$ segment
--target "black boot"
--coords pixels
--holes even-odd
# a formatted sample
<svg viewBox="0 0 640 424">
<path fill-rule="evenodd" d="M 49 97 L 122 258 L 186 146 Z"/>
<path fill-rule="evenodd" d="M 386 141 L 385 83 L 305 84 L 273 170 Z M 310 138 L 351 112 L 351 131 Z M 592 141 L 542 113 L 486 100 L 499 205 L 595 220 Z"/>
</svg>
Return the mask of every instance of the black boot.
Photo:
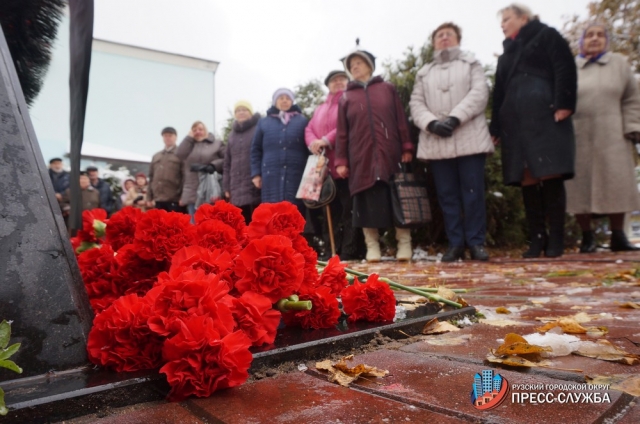
<svg viewBox="0 0 640 424">
<path fill-rule="evenodd" d="M 597 245 L 594 236 L 592 229 L 587 231 L 582 231 L 582 239 L 580 247 L 580 253 L 592 253 L 596 252 Z"/>
<path fill-rule="evenodd" d="M 529 239 L 530 245 L 528 250 L 523 253 L 523 258 L 536 258 L 540 256 L 546 247 L 547 239 L 541 190 L 539 185 L 527 186 L 522 187 L 522 191 L 527 221 L 529 228 Z"/>
<path fill-rule="evenodd" d="M 623 230 L 612 230 L 610 245 L 610 249 L 615 252 L 622 251 L 635 251 L 640 250 L 639 248 L 629 242 Z"/>
<path fill-rule="evenodd" d="M 563 179 L 558 178 L 556 179 L 548 180 L 541 182 L 541 190 L 543 201 L 545 214 L 547 218 L 549 226 L 549 236 L 547 246 L 545 252 L 545 257 L 561 257 L 564 251 L 564 230 L 566 206 L 566 194 Z"/>
<path fill-rule="evenodd" d="M 448 249 L 442 257 L 440 262 L 452 262 L 465 259 L 465 247 L 449 247 Z"/>
</svg>

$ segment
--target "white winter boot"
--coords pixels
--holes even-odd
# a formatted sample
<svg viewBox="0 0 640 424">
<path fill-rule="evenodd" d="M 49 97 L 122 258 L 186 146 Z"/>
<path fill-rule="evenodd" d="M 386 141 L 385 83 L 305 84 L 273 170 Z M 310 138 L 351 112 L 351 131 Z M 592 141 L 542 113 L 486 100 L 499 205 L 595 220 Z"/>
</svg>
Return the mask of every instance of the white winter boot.
<svg viewBox="0 0 640 424">
<path fill-rule="evenodd" d="M 411 239 L 411 234 L 409 229 L 396 228 L 397 252 L 396 257 L 398 261 L 411 261 L 413 252 L 412 250 Z"/>
<path fill-rule="evenodd" d="M 362 228 L 363 231 L 367 248 L 366 259 L 369 262 L 379 262 L 381 259 L 381 255 L 379 239 L 379 233 L 377 228 Z"/>
</svg>

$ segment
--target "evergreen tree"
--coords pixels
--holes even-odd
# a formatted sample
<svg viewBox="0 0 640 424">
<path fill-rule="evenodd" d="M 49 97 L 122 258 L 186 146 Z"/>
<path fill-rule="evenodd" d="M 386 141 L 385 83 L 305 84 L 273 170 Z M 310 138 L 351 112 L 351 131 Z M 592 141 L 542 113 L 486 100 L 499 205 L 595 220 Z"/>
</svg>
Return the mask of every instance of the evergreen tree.
<svg viewBox="0 0 640 424">
<path fill-rule="evenodd" d="M 305 83 L 295 87 L 294 91 L 296 99 L 296 103 L 302 110 L 303 115 L 310 119 L 312 117 L 315 110 L 323 101 L 326 95 L 323 84 L 317 79 L 312 79 Z"/>
<path fill-rule="evenodd" d="M 18 76 L 27 104 L 31 104 L 39 92 L 51 58 L 51 50 L 57 34 L 57 28 L 61 19 L 66 0 L 1 0 L 0 5 L 0 25 L 4 33 Z"/>
</svg>

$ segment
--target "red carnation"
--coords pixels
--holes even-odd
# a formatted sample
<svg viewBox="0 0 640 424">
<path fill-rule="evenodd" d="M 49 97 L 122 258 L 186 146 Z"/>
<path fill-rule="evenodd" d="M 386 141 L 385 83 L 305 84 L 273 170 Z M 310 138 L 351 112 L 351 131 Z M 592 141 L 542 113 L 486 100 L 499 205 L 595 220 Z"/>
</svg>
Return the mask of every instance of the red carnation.
<svg viewBox="0 0 640 424">
<path fill-rule="evenodd" d="M 115 261 L 114 252 L 110 245 L 106 244 L 100 247 L 87 250 L 81 253 L 77 258 L 80 271 L 85 285 L 100 279 L 111 280 L 111 271 L 112 265 Z"/>
<path fill-rule="evenodd" d="M 170 272 L 179 268 L 200 269 L 204 270 L 208 274 L 213 274 L 217 275 L 226 282 L 230 290 L 233 288 L 235 279 L 233 275 L 234 263 L 231 254 L 223 250 L 210 250 L 200 246 L 189 246 L 179 250 L 172 258 Z"/>
<path fill-rule="evenodd" d="M 245 332 L 252 342 L 253 346 L 259 346 L 263 344 L 271 344 L 275 340 L 276 334 L 281 318 L 281 313 L 272 308 L 272 302 L 266 297 L 256 293 L 249 291 L 244 293 L 238 299 L 227 295 L 224 300 L 229 306 L 237 324 L 237 328 Z"/>
<path fill-rule="evenodd" d="M 241 245 L 245 243 L 247 228 L 245 220 L 241 209 L 225 201 L 218 201 L 213 205 L 209 204 L 205 204 L 199 207 L 195 214 L 195 220 L 196 224 L 212 219 L 218 220 L 228 225 L 236 231 L 236 238 Z"/>
<path fill-rule="evenodd" d="M 329 260 L 327 265 L 320 275 L 318 282 L 318 286 L 325 286 L 330 288 L 332 293 L 336 296 L 339 296 L 343 289 L 348 285 L 347 276 L 345 269 L 346 265 L 341 263 L 338 256 L 334 256 Z"/>
<path fill-rule="evenodd" d="M 342 291 L 341 295 L 344 312 L 349 315 L 348 321 L 353 322 L 362 320 L 372 322 L 385 322 L 392 321 L 395 316 L 395 296 L 387 284 L 378 281 L 378 274 L 371 274 L 365 284 L 355 280 L 353 284 Z"/>
<path fill-rule="evenodd" d="M 237 240 L 236 231 L 231 227 L 223 222 L 216 219 L 208 219 L 195 226 L 194 242 L 193 243 L 211 250 L 220 249 L 227 251 L 235 256 L 241 249 L 241 247 Z"/>
<path fill-rule="evenodd" d="M 163 339 L 148 329 L 147 321 L 149 316 L 149 305 L 136 295 L 132 294 L 118 299 L 108 308 L 94 318 L 93 326 L 89 334 L 87 348 L 89 358 L 93 363 L 113 369 L 118 372 L 143 370 L 156 368 L 161 365 L 161 354 Z"/>
<path fill-rule="evenodd" d="M 192 244 L 192 229 L 189 215 L 175 212 L 168 212 L 158 209 L 152 209 L 142 215 L 136 226 L 134 244 L 139 253 L 140 257 L 147 259 L 155 259 L 159 261 L 170 260 L 174 253 L 183 247 Z"/>
<path fill-rule="evenodd" d="M 93 310 L 95 315 L 98 315 L 111 306 L 114 302 L 120 298 L 120 296 L 115 295 L 110 292 L 99 297 L 89 298 L 90 305 Z"/>
<path fill-rule="evenodd" d="M 172 387 L 167 399 L 174 401 L 180 401 L 191 395 L 202 397 L 207 397 L 217 390 L 237 386 L 245 382 L 248 377 L 248 370 L 251 364 L 252 356 L 249 350 L 252 341 L 240 330 L 222 337 L 218 334 L 211 318 L 199 316 L 190 318 L 181 322 L 181 328 L 177 335 L 167 340 L 164 345 L 162 352 L 166 363 L 159 371 L 167 375 L 167 381 Z"/>
<path fill-rule="evenodd" d="M 253 214 L 251 222 L 248 227 L 248 235 L 250 239 L 260 238 L 265 235 L 283 235 L 291 239 L 299 235 L 303 230 L 306 222 L 296 206 L 289 202 L 285 201 L 277 203 L 263 203 L 256 208 Z"/>
<path fill-rule="evenodd" d="M 292 245 L 295 250 L 303 255 L 304 259 L 304 274 L 303 281 L 301 285 L 300 292 L 312 291 L 318 284 L 319 274 L 316 266 L 317 264 L 317 253 L 314 249 L 310 247 L 305 237 L 299 235 L 292 240 Z"/>
<path fill-rule="evenodd" d="M 107 213 L 104 209 L 97 208 L 89 210 L 84 210 L 82 213 L 82 231 L 87 234 L 92 234 L 95 239 L 90 241 L 97 241 L 97 239 L 104 237 L 105 225 L 107 222 Z"/>
<path fill-rule="evenodd" d="M 241 293 L 249 291 L 264 295 L 273 303 L 294 293 L 298 290 L 302 282 L 303 274 L 304 259 L 302 255 L 294 250 L 290 241 L 286 236 L 270 235 L 251 241 L 239 255 L 236 260 L 236 274 L 241 278 L 236 283 L 235 288 Z"/>
<path fill-rule="evenodd" d="M 139 208 L 128 206 L 115 213 L 109 220 L 106 230 L 106 237 L 108 244 L 109 242 L 115 251 L 127 244 L 133 243 L 137 223 L 143 214 L 143 213 Z"/>
<path fill-rule="evenodd" d="M 290 311 L 283 314 L 284 323 L 288 326 L 300 326 L 305 329 L 322 329 L 335 327 L 338 323 L 339 318 L 341 314 L 336 296 L 331 291 L 328 287 L 321 286 L 313 291 L 301 294 L 300 293 L 299 300 L 310 300 L 312 303 L 312 309 L 307 311 Z"/>
<path fill-rule="evenodd" d="M 156 283 L 158 274 L 164 271 L 168 268 L 168 262 L 144 259 L 138 255 L 138 250 L 132 243 L 123 247 L 117 251 L 111 273 L 114 287 L 114 292 L 121 295 L 135 293 L 142 296 Z"/>
<path fill-rule="evenodd" d="M 218 277 L 212 274 L 207 274 L 201 270 L 188 270 L 177 274 L 176 272 L 160 274 L 157 285 L 146 294 L 145 298 L 152 306 L 152 315 L 149 320 L 149 325 L 152 331 L 164 336 L 176 334 L 180 328 L 179 321 L 191 316 L 208 316 L 214 319 L 216 331 L 223 336 L 233 331 L 235 324 L 232 314 L 228 306 L 221 301 L 228 292 L 227 284 Z"/>
</svg>

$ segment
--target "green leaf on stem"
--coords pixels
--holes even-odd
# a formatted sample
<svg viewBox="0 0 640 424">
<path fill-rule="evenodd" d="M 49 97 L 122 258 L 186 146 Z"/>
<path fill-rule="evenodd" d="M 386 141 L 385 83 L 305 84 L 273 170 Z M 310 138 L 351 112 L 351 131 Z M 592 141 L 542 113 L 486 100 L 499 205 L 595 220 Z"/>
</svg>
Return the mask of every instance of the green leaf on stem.
<svg viewBox="0 0 640 424">
<path fill-rule="evenodd" d="M 4 396 L 4 392 L 2 388 L 0 388 L 0 416 L 5 416 L 9 412 L 5 405 Z"/>
<path fill-rule="evenodd" d="M 16 343 L 6 348 L 4 348 L 0 349 L 0 360 L 8 359 L 9 358 L 14 354 L 15 354 L 20 347 L 20 343 Z"/>
<path fill-rule="evenodd" d="M 106 224 L 103 222 L 96 219 L 94 219 L 93 226 L 95 237 L 99 239 L 104 237 L 106 233 Z"/>
<path fill-rule="evenodd" d="M 8 344 L 10 339 L 11 329 L 11 324 L 5 320 L 3 320 L 0 324 L 0 348 L 5 348 Z"/>
<path fill-rule="evenodd" d="M 0 368 L 6 368 L 20 374 L 23 372 L 22 368 L 20 367 L 12 361 L 10 360 L 0 360 Z"/>
</svg>

